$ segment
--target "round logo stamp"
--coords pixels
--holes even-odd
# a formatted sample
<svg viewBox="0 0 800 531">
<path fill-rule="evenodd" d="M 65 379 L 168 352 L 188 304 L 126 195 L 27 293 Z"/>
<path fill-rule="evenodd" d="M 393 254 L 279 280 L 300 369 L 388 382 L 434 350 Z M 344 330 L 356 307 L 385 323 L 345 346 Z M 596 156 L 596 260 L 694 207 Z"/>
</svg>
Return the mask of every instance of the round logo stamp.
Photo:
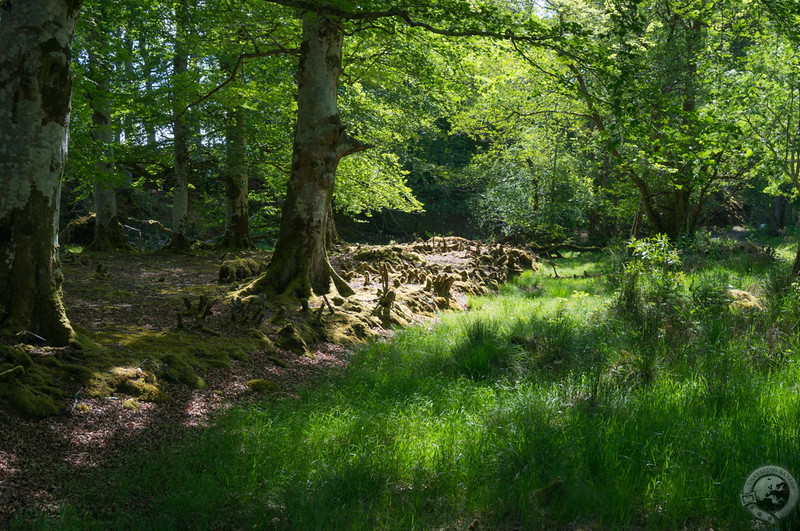
<svg viewBox="0 0 800 531">
<path fill-rule="evenodd" d="M 796 506 L 800 492 L 795 478 L 785 469 L 775 466 L 763 466 L 752 472 L 748 477 L 744 485 L 741 495 L 741 503 L 758 519 L 771 524 L 776 524 L 782 519 L 788 516 Z"/>
</svg>

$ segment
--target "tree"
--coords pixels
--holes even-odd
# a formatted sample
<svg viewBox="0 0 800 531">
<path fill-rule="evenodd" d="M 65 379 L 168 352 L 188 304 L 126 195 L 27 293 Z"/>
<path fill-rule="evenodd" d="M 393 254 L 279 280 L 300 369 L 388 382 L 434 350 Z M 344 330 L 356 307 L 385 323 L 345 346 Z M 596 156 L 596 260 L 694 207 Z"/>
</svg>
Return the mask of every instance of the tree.
<svg viewBox="0 0 800 531">
<path fill-rule="evenodd" d="M 739 116 L 745 128 L 749 129 L 758 141 L 754 143 L 754 152 L 761 168 L 772 177 L 771 189 L 779 194 L 789 184 L 796 194 L 800 194 L 800 43 L 775 32 L 765 31 L 748 47 L 746 62 L 740 71 L 731 71 L 729 78 L 729 96 L 739 104 Z M 800 243 L 793 267 L 794 275 L 800 275 Z"/>
<path fill-rule="evenodd" d="M 534 19 L 527 19 L 528 27 L 515 23 L 511 12 L 493 3 L 454 0 L 428 5 L 413 5 L 417 15 L 427 17 L 449 27 L 442 29 L 414 17 L 408 9 L 394 7 L 386 10 L 384 2 L 364 2 L 351 11 L 341 8 L 342 2 L 321 3 L 298 0 L 269 0 L 273 3 L 299 9 L 303 23 L 303 34 L 298 72 L 297 121 L 293 151 L 291 176 L 282 213 L 280 232 L 273 257 L 265 273 L 246 289 L 244 293 L 288 293 L 306 299 L 314 292 L 320 295 L 329 293 L 331 279 L 342 294 L 348 295 L 353 292 L 331 268 L 324 245 L 324 236 L 339 162 L 343 157 L 364 150 L 368 146 L 349 135 L 342 124 L 338 109 L 337 94 L 342 61 L 342 46 L 345 22 L 363 23 L 374 28 L 378 21 L 388 21 L 389 30 L 393 32 L 395 20 L 409 27 L 418 27 L 430 32 L 453 37 L 488 36 L 507 39 L 515 37 L 514 29 L 525 29 L 533 34 L 532 39 L 540 39 L 546 33 Z"/>
<path fill-rule="evenodd" d="M 224 234 L 219 246 L 228 249 L 245 249 L 254 247 L 250 235 L 248 197 L 247 150 L 245 109 L 238 106 L 227 112 L 226 157 L 225 167 L 220 174 L 225 186 L 225 225 Z"/>
<path fill-rule="evenodd" d="M 189 186 L 190 168 L 189 128 L 186 115 L 190 82 L 188 76 L 190 57 L 187 43 L 189 31 L 189 4 L 187 0 L 178 0 L 175 9 L 176 32 L 173 56 L 173 122 L 172 126 L 174 159 L 173 176 L 173 194 L 171 248 L 175 250 L 185 250 L 189 248 L 188 231 Z"/>
<path fill-rule="evenodd" d="M 87 40 L 90 47 L 88 51 L 89 61 L 86 74 L 89 84 L 87 97 L 92 115 L 91 137 L 99 155 L 94 164 L 95 175 L 93 189 L 95 212 L 94 239 L 89 249 L 103 251 L 131 248 L 117 214 L 114 152 L 115 138 L 112 120 L 111 85 L 113 75 L 112 62 L 107 37 L 112 30 L 109 23 L 110 15 L 104 6 L 98 6 L 87 26 Z M 84 12 L 84 21 L 88 18 Z"/>
<path fill-rule="evenodd" d="M 347 285 L 333 270 L 328 260 L 324 239 L 325 225 L 329 215 L 337 165 L 343 157 L 364 150 L 367 146 L 348 135 L 339 118 L 337 95 L 338 82 L 341 71 L 343 31 L 339 22 L 313 12 L 306 12 L 302 14 L 303 38 L 298 70 L 298 107 L 291 175 L 281 219 L 280 232 L 274 255 L 267 272 L 250 287 L 250 291 L 266 290 L 275 293 L 292 293 L 304 298 L 309 297 L 312 289 L 319 294 L 328 294 L 331 277 L 337 284 L 337 289 L 347 295 L 353 294 Z"/>
<path fill-rule="evenodd" d="M 618 168 L 638 190 L 641 206 L 653 231 L 667 234 L 672 238 L 695 231 L 701 221 L 704 205 L 710 195 L 726 181 L 737 179 L 748 168 L 738 160 L 744 139 L 740 131 L 714 98 L 708 72 L 715 72 L 716 57 L 709 35 L 709 28 L 724 21 L 727 14 L 722 5 L 699 0 L 678 4 L 657 0 L 642 3 L 565 1 L 556 4 L 557 15 L 582 24 L 590 36 L 557 51 L 570 70 L 567 74 L 558 74 L 563 85 L 572 88 L 574 97 L 582 101 L 595 129 Z"/>
<path fill-rule="evenodd" d="M 58 256 L 58 218 L 61 184 L 67 151 L 72 81 L 70 66 L 72 37 L 82 0 L 28 0 L 24 2 L 4 2 L 0 8 L 0 173 L 0 266 L 0 327 L 5 335 L 30 332 L 55 345 L 65 345 L 75 339 L 75 333 L 67 318 L 62 299 L 61 285 L 63 277 Z"/>
</svg>

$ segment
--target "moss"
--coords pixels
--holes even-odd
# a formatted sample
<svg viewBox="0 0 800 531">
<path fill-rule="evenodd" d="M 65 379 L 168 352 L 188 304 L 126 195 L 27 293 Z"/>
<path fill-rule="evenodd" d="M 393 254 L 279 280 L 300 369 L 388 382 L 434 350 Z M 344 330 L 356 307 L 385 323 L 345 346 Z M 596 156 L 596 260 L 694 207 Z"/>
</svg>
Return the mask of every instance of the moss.
<svg viewBox="0 0 800 531">
<path fill-rule="evenodd" d="M 162 359 L 166 366 L 164 370 L 165 374 L 171 379 L 195 389 L 202 389 L 206 387 L 205 381 L 200 377 L 192 366 L 185 359 L 174 354 L 169 354 Z"/>
<path fill-rule="evenodd" d="M 261 330 L 255 328 L 251 328 L 246 331 L 247 335 L 257 340 L 258 340 L 260 349 L 265 351 L 269 354 L 273 354 L 277 352 L 277 348 L 270 338 L 264 334 Z"/>
<path fill-rule="evenodd" d="M 227 353 L 230 358 L 234 360 L 245 362 L 249 362 L 250 360 L 248 353 L 245 349 L 237 345 L 231 345 Z"/>
<path fill-rule="evenodd" d="M 123 402 L 122 407 L 127 410 L 132 411 L 138 411 L 141 407 L 139 400 L 135 399 L 128 399 Z"/>
<path fill-rule="evenodd" d="M 27 370 L 33 363 L 32 359 L 24 347 L 20 346 L 0 346 L 0 360 L 6 360 L 15 365 L 20 365 Z"/>
<path fill-rule="evenodd" d="M 409 251 L 397 245 L 392 247 L 380 247 L 368 248 L 358 252 L 353 255 L 353 260 L 367 262 L 381 262 L 398 263 L 405 260 L 414 263 L 424 263 L 424 259 L 420 255 L 415 252 Z"/>
<path fill-rule="evenodd" d="M 129 333 L 125 332 L 101 333 L 96 336 L 101 342 L 116 345 L 118 349 L 126 352 L 126 358 L 139 364 L 144 360 L 153 360 L 157 366 L 166 360 L 167 356 L 180 358 L 200 371 L 213 367 L 231 368 L 231 359 L 247 360 L 247 351 L 262 348 L 262 338 L 258 338 L 248 332 L 248 338 L 212 337 L 181 331 L 158 331 L 137 329 Z M 120 351 L 114 352 L 116 360 L 120 358 Z"/>
<path fill-rule="evenodd" d="M 26 385 L 16 382 L 6 384 L 0 384 L 0 395 L 4 396 L 19 412 L 26 416 L 34 418 L 43 418 L 57 415 L 61 413 L 62 409 L 56 403 L 51 396 L 37 392 Z"/>
<path fill-rule="evenodd" d="M 230 370 L 232 367 L 232 362 L 227 350 L 221 349 L 196 347 L 191 349 L 190 353 L 193 354 L 198 361 L 202 360 L 203 365 L 211 367 L 222 368 Z"/>
<path fill-rule="evenodd" d="M 274 382 L 269 380 L 261 379 L 256 379 L 246 382 L 249 389 L 255 392 L 262 393 L 273 392 L 277 392 L 280 390 L 280 386 Z"/>
<path fill-rule="evenodd" d="M 279 346 L 284 349 L 292 352 L 298 355 L 305 355 L 309 353 L 307 343 L 292 323 L 290 323 L 279 329 L 276 335 L 276 340 Z"/>
<path fill-rule="evenodd" d="M 111 377 L 109 384 L 114 391 L 121 392 L 137 398 L 143 401 L 156 402 L 162 402 L 166 400 L 166 396 L 158 386 L 158 381 L 154 374 L 137 367 L 116 367 L 110 371 Z"/>
<path fill-rule="evenodd" d="M 0 367 L 0 382 L 15 380 L 25 375 L 25 370 L 22 366 L 18 365 L 10 368 L 8 366 L 4 366 Z"/>
<path fill-rule="evenodd" d="M 60 241 L 64 244 L 82 245 L 87 246 L 91 244 L 94 240 L 95 214 L 91 214 L 86 216 L 80 217 L 69 222 L 63 231 L 59 235 Z"/>
<path fill-rule="evenodd" d="M 248 258 L 246 259 L 237 259 L 224 261 L 220 267 L 218 275 L 219 282 L 228 282 L 244 280 L 259 274 L 266 269 L 269 262 Z"/>
<path fill-rule="evenodd" d="M 79 403 L 75 406 L 74 411 L 79 412 L 88 412 L 92 409 L 91 408 L 88 404 L 84 403 Z"/>
</svg>

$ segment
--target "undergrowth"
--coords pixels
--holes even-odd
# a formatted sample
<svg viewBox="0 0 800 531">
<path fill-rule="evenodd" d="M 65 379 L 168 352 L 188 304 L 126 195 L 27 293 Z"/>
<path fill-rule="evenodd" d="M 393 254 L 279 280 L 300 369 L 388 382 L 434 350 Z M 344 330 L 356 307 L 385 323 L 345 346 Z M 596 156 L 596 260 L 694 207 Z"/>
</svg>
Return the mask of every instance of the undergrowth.
<svg viewBox="0 0 800 531">
<path fill-rule="evenodd" d="M 73 498 L 53 515 L 24 515 L 15 521 L 16 528 L 367 529 L 463 529 L 473 524 L 490 529 L 751 528 L 753 518 L 741 505 L 739 494 L 750 471 L 770 463 L 800 474 L 799 334 L 800 286 L 787 273 L 788 263 L 719 254 L 710 259 L 695 248 L 678 254 L 665 240 L 636 241 L 631 254 L 621 251 L 624 262 L 577 256 L 557 262 L 559 279 L 544 271 L 523 276 L 493 297 L 474 299 L 469 314 L 446 314 L 437 324 L 400 331 L 392 340 L 371 344 L 358 352 L 348 374 L 306 392 L 300 399 L 282 398 L 224 412 L 209 429 L 157 453 L 132 457 L 128 465 L 106 472 L 102 482 L 114 489 L 75 485 Z"/>
</svg>

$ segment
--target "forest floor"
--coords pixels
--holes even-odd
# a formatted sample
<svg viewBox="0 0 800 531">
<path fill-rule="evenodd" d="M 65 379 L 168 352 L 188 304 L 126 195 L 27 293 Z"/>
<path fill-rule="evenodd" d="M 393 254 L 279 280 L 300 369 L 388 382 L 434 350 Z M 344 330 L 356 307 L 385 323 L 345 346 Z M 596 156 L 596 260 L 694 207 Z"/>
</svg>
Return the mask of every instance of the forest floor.
<svg viewBox="0 0 800 531">
<path fill-rule="evenodd" d="M 51 391 L 60 414 L 40 419 L 25 418 L 6 402 L 0 401 L 0 529 L 23 510 L 56 510 L 69 493 L 63 491 L 64 479 L 77 477 L 124 460 L 133 449 L 159 448 L 208 424 L 209 414 L 238 402 L 264 399 L 264 392 L 288 398 L 344 369 L 353 352 L 349 349 L 362 341 L 392 334 L 391 328 L 433 318 L 442 310 L 466 308 L 466 293 L 480 293 L 505 281 L 509 275 L 535 266 L 531 254 L 505 247 L 490 247 L 453 237 L 402 246 L 369 247 L 353 246 L 342 249 L 332 260 L 357 294 L 348 298 L 312 299 L 309 310 L 299 309 L 299 301 L 283 300 L 281 305 L 235 298 L 236 289 L 246 284 L 219 283 L 220 265 L 231 256 L 216 254 L 186 255 L 162 254 L 67 254 L 64 258 L 64 297 L 71 322 L 90 345 L 86 353 L 31 345 L 20 347 L 38 365 L 52 369 L 35 375 L 39 380 L 23 381 L 36 394 Z M 252 259 L 267 258 L 254 252 Z"/>
</svg>

